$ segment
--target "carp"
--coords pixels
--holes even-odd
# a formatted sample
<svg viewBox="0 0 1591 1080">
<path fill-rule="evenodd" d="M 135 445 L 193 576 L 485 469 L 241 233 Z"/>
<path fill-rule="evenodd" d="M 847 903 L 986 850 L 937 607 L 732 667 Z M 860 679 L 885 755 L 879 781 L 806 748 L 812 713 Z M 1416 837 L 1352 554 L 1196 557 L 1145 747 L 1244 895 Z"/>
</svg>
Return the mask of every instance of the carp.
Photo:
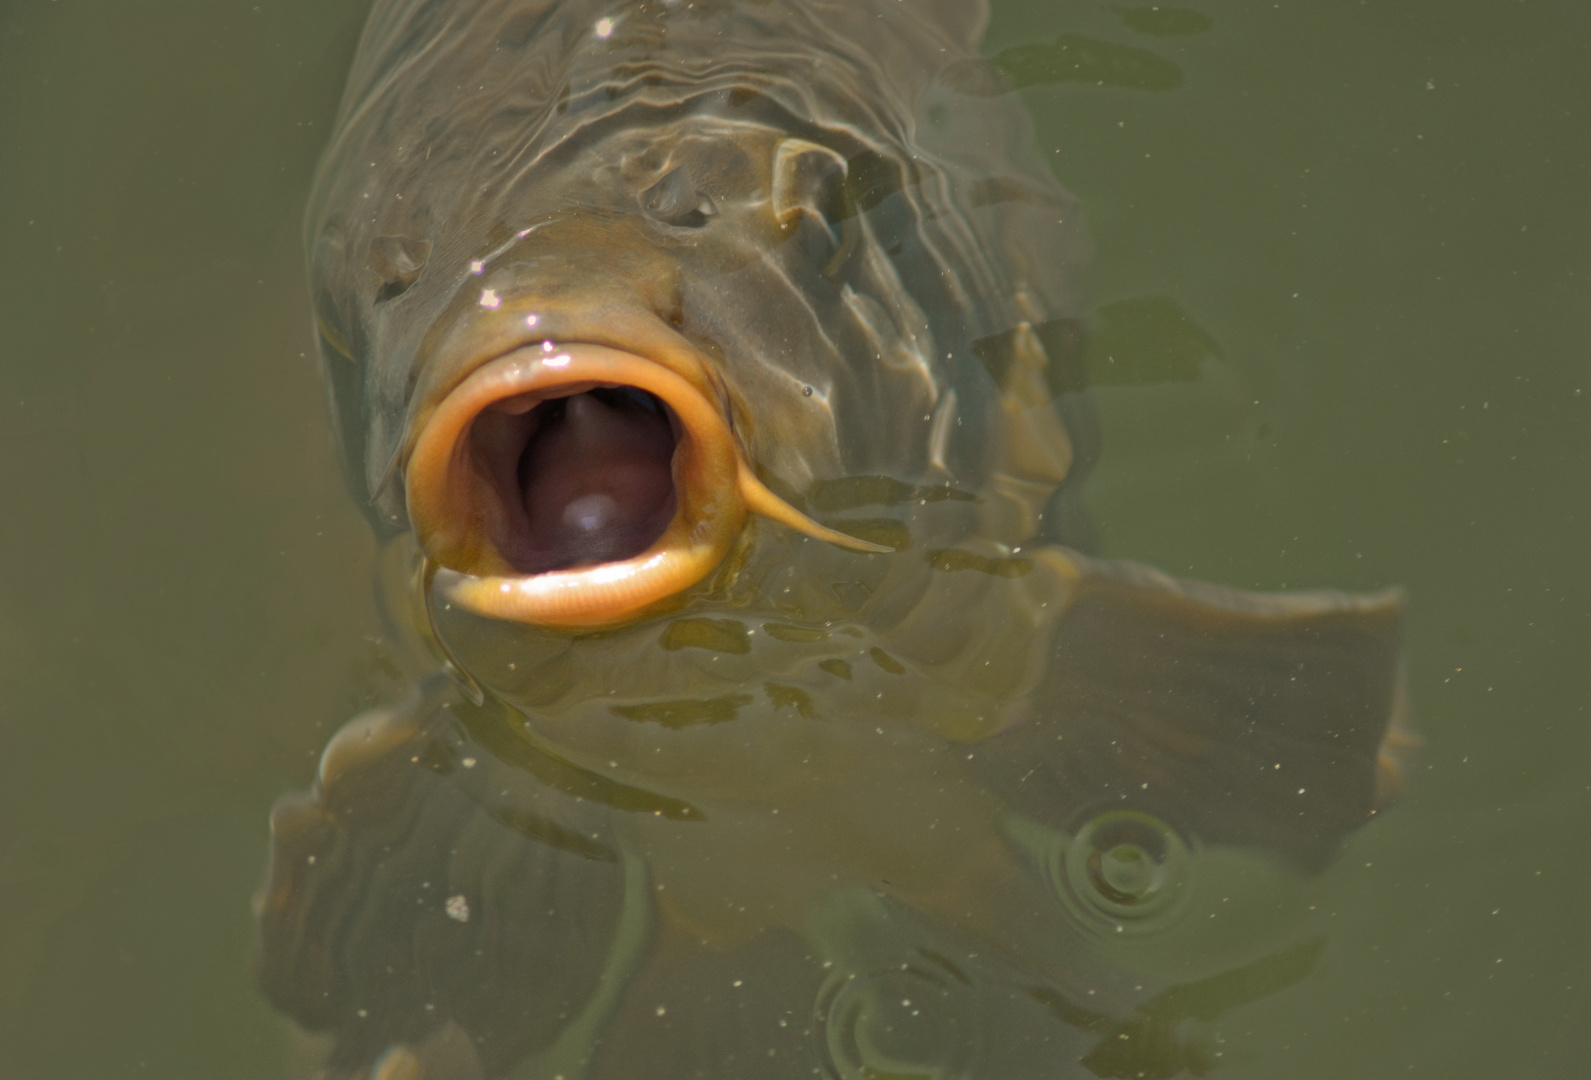
<svg viewBox="0 0 1591 1080">
<path fill-rule="evenodd" d="M 261 986 L 305 1034 L 303 1075 L 331 1078 L 1038 1077 L 1203 1074 L 1215 1052 L 1183 1028 L 1305 975 L 1320 944 L 1306 941 L 1227 972 L 1158 981 L 1118 964 L 1102 942 L 1175 926 L 1201 853 L 1242 848 L 1301 872 L 1317 871 L 1390 794 L 1406 733 L 1398 670 L 1401 594 L 1245 593 L 1097 557 L 1080 491 L 1100 442 L 1086 387 L 1080 277 L 1089 252 L 1080 209 L 1031 151 L 1029 121 L 1000 70 L 977 58 L 988 6 L 968 0 L 378 0 L 363 34 L 307 213 L 309 276 L 330 405 L 348 483 L 390 554 L 394 632 L 431 659 L 408 700 L 357 716 L 326 747 L 313 790 L 283 797 L 273 814 L 271 864 L 256 903 Z"/>
</svg>

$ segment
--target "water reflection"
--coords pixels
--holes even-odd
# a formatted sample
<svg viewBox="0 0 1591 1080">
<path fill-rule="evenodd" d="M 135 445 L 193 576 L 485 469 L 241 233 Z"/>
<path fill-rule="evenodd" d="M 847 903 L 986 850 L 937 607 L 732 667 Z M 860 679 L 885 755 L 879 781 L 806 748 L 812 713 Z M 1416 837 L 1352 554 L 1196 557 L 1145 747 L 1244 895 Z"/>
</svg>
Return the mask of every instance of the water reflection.
<svg viewBox="0 0 1591 1080">
<path fill-rule="evenodd" d="M 873 878 L 802 869 L 813 857 L 838 870 L 864 849 L 837 832 L 801 845 L 797 804 L 784 802 L 763 825 L 670 805 L 547 757 L 502 753 L 476 737 L 516 725 L 512 711 L 474 708 L 440 679 L 406 707 L 352 720 L 325 751 L 314 795 L 283 800 L 272 820 L 276 851 L 259 907 L 263 937 L 261 980 L 273 1001 L 310 1028 L 338 1032 L 323 1056 L 333 1074 L 402 1076 L 399 1064 L 421 1076 L 656 1076 L 742 1061 L 759 1075 L 805 1075 L 814 1066 L 852 1077 L 1053 1077 L 1060 1061 L 1079 1061 L 1095 1077 L 1201 1075 L 1221 1056 L 1208 1023 L 1304 978 L 1319 958 L 1323 939 L 1283 947 L 1254 961 L 1173 985 L 1136 973 L 1132 954 L 1090 956 L 1088 934 L 1178 935 L 1187 915 L 1217 903 L 1208 889 L 1190 903 L 1193 855 L 1164 824 L 1141 812 L 1110 811 L 1070 837 L 1016 820 L 1003 826 L 1054 890 L 1046 904 L 1008 869 L 996 879 L 1022 896 L 1015 907 L 981 891 L 953 901 L 991 907 L 996 935 L 1027 939 L 1013 954 L 968 931 L 967 918 L 916 910 L 899 888 L 923 867 L 891 871 L 871 855 Z M 971 820 L 884 824 L 879 818 L 898 785 L 864 819 L 884 844 L 920 846 L 924 832 L 964 830 Z M 794 892 L 810 897 L 794 921 L 771 915 Z M 1218 889 L 1228 901 L 1236 881 L 1228 870 Z M 546 782 L 527 787 L 526 768 Z M 700 916 L 728 904 L 730 916 Z"/>
<path fill-rule="evenodd" d="M 1014 0 L 997 4 L 986 54 L 1072 32 L 1146 47 L 1179 64 L 1187 80 L 1168 94 L 1064 82 L 1023 91 L 1056 174 L 1086 202 L 1097 244 L 1091 298 L 1174 295 L 1225 353 L 1195 381 L 1104 388 L 1093 395 L 1108 443 L 1086 493 L 1109 551 L 1197 577 L 1272 589 L 1282 583 L 1411 586 L 1409 681 L 1431 740 L 1409 799 L 1356 836 L 1325 879 L 1252 882 L 1261 898 L 1202 950 L 1195 973 L 1175 962 L 1181 928 L 1115 960 L 1177 987 L 1250 960 L 1254 926 L 1268 926 L 1266 955 L 1296 934 L 1331 933 L 1325 959 L 1305 982 L 1221 1020 L 1223 1074 L 1235 1077 L 1576 1076 L 1587 1056 L 1586 860 L 1585 772 L 1586 521 L 1584 344 L 1591 307 L 1573 302 L 1586 249 L 1583 41 L 1555 5 L 1188 5 L 1216 16 L 1216 33 L 1144 37 L 1122 14 L 1166 5 L 1073 6 Z M 0 365 L 0 549 L 0 1075 L 34 1078 L 281 1077 L 284 1032 L 246 973 L 266 811 L 279 793 L 308 784 L 325 740 L 348 715 L 396 699 L 428 663 L 397 659 L 368 603 L 369 535 L 334 470 L 303 296 L 299 211 L 368 3 L 353 1 L 14 0 L 0 6 L 0 215 L 5 343 Z M 1198 906 L 1228 849 L 1202 847 L 1187 920 L 1222 926 L 1239 895 Z M 874 670 L 865 650 L 817 660 L 839 682 Z M 534 36 L 535 19 L 504 26 L 506 44 Z M 816 635 L 818 624 L 726 616 Z M 783 972 L 772 946 L 755 957 Z"/>
<path fill-rule="evenodd" d="M 1290 833 L 1211 815 L 1192 779 L 1199 762 L 1141 754 L 1108 770 L 1132 795 L 1101 813 L 1098 782 L 1060 782 L 1126 733 L 1076 712 L 1064 723 L 1028 721 L 1024 739 L 950 743 L 919 719 L 867 706 L 861 667 L 813 667 L 817 682 L 759 680 L 733 694 L 609 703 L 605 693 L 548 713 L 506 703 L 513 693 L 487 677 L 484 703 L 473 705 L 451 678 L 435 675 L 410 703 L 353 720 L 325 750 L 316 791 L 284 800 L 274 815 L 272 869 L 260 899 L 262 983 L 275 1003 L 317 1036 L 329 1075 L 359 1075 L 375 1061 L 442 1076 L 680 1076 L 718 1061 L 759 1061 L 757 1075 L 800 1075 L 825 1066 L 847 1076 L 1050 1076 L 1066 1060 L 1097 1076 L 1172 1075 L 1214 1062 L 1211 1033 L 1200 1026 L 1310 970 L 1284 944 L 1276 957 L 1231 969 L 1229 942 L 1197 943 L 1207 919 L 1248 895 L 1274 903 L 1274 876 L 1244 885 L 1242 869 L 1208 867 L 1180 829 L 1212 841 L 1239 839 L 1308 865 L 1329 851 L 1317 816 Z M 868 637 L 779 625 L 786 640 L 744 626 L 748 652 L 657 648 L 657 626 L 633 631 L 657 656 L 695 656 L 703 673 L 727 658 L 763 671 L 824 646 L 860 651 Z M 866 649 L 874 679 L 902 680 L 907 671 L 884 648 Z M 1047 739 L 1071 748 L 1037 768 L 1033 745 Z M 1245 782 L 1241 806 L 1261 796 L 1267 767 Z M 1273 939 L 1259 919 L 1243 951 Z M 1195 951 L 1167 967 L 1165 943 Z M 1288 667 L 1266 697 L 1297 681 Z M 1153 796 L 1137 776 L 1159 776 Z"/>
</svg>

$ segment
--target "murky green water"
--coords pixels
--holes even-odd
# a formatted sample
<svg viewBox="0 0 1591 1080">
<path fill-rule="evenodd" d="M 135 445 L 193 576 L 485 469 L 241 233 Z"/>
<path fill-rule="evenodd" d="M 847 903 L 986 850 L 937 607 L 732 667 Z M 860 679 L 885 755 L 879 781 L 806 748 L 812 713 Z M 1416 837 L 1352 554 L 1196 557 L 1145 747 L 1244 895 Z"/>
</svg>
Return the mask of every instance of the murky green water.
<svg viewBox="0 0 1591 1080">
<path fill-rule="evenodd" d="M 1090 287 L 1100 305 L 1147 295 L 1173 296 L 1220 348 L 1194 381 L 1098 389 L 1107 443 L 1088 495 L 1108 551 L 1180 574 L 1251 587 L 1405 585 L 1412 594 L 1406 656 L 1416 714 L 1429 744 L 1407 798 L 1358 834 L 1318 883 L 1243 897 L 1244 917 L 1198 943 L 1245 959 L 1245 934 L 1293 939 L 1324 932 L 1327 951 L 1308 980 L 1224 1018 L 1226 1076 L 1576 1076 L 1591 1057 L 1591 870 L 1591 727 L 1588 712 L 1591 335 L 1587 16 L 1563 4 L 1201 4 L 1189 9 L 1000 3 L 985 51 L 995 54 L 1074 33 L 1142 51 L 1113 86 L 1041 81 L 1025 93 L 1058 177 L 1084 201 L 1097 247 Z M 23 1077 L 277 1077 L 286 1037 L 251 983 L 249 898 L 262 872 L 265 813 L 277 793 L 306 784 L 322 743 L 341 720 L 398 685 L 371 645 L 370 540 L 340 481 L 324 421 L 299 269 L 300 204 L 362 15 L 362 4 L 13 0 L 0 10 L 0 773 L 0 1075 Z"/>
</svg>

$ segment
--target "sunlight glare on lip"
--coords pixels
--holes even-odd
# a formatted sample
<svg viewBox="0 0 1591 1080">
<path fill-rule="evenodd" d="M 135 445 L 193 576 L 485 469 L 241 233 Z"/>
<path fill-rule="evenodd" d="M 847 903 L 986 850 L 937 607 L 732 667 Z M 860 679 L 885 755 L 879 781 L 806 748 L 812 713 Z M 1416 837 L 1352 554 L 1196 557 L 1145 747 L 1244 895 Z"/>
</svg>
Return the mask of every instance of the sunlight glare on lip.
<svg viewBox="0 0 1591 1080">
<path fill-rule="evenodd" d="M 612 584 L 655 568 L 664 560 L 665 554 L 660 552 L 639 563 L 625 561 L 568 571 L 557 571 L 498 579 L 497 588 L 500 593 L 507 594 L 517 591 L 528 594 L 542 591 L 550 587 L 561 589 L 578 589 L 596 585 Z"/>
<path fill-rule="evenodd" d="M 599 567 L 589 572 L 591 580 L 598 584 L 608 584 L 620 581 L 645 570 L 651 569 L 660 563 L 664 556 L 657 554 L 638 565 L 622 563 Z"/>
<path fill-rule="evenodd" d="M 493 289 L 486 289 L 482 291 L 479 303 L 480 306 L 487 309 L 494 310 L 501 306 L 502 300 Z"/>
<path fill-rule="evenodd" d="M 545 367 L 560 368 L 567 367 L 571 361 L 569 354 L 561 354 L 556 356 L 545 358 L 543 362 Z"/>
</svg>

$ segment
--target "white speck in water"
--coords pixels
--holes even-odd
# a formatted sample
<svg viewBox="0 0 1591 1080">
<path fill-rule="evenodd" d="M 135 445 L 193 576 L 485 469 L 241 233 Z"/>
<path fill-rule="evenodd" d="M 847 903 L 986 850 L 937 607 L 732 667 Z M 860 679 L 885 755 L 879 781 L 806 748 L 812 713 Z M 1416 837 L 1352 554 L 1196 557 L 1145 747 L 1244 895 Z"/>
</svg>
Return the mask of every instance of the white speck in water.
<svg viewBox="0 0 1591 1080">
<path fill-rule="evenodd" d="M 667 1009 L 662 1005 L 658 1005 L 655 1011 L 657 1016 L 661 1017 L 665 1015 Z"/>
<path fill-rule="evenodd" d="M 445 910 L 448 917 L 461 923 L 467 922 L 470 916 L 470 911 L 467 899 L 463 894 L 458 894 L 448 898 L 445 903 Z"/>
<path fill-rule="evenodd" d="M 470 757 L 466 757 L 462 759 L 461 764 L 466 768 L 473 768 L 477 763 L 477 759 Z"/>
<path fill-rule="evenodd" d="M 605 39 L 611 36 L 614 29 L 614 23 L 612 19 L 604 16 L 595 23 L 595 33 L 598 38 Z"/>
<path fill-rule="evenodd" d="M 501 299 L 495 291 L 491 289 L 487 289 L 482 292 L 479 302 L 480 306 L 491 310 L 495 310 L 501 306 Z"/>
<path fill-rule="evenodd" d="M 533 313 L 526 316 L 525 323 L 528 328 L 534 328 L 537 324 L 539 320 L 539 316 Z"/>
<path fill-rule="evenodd" d="M 484 260 L 472 260 L 469 265 L 471 273 L 478 276 L 484 272 Z"/>
</svg>

